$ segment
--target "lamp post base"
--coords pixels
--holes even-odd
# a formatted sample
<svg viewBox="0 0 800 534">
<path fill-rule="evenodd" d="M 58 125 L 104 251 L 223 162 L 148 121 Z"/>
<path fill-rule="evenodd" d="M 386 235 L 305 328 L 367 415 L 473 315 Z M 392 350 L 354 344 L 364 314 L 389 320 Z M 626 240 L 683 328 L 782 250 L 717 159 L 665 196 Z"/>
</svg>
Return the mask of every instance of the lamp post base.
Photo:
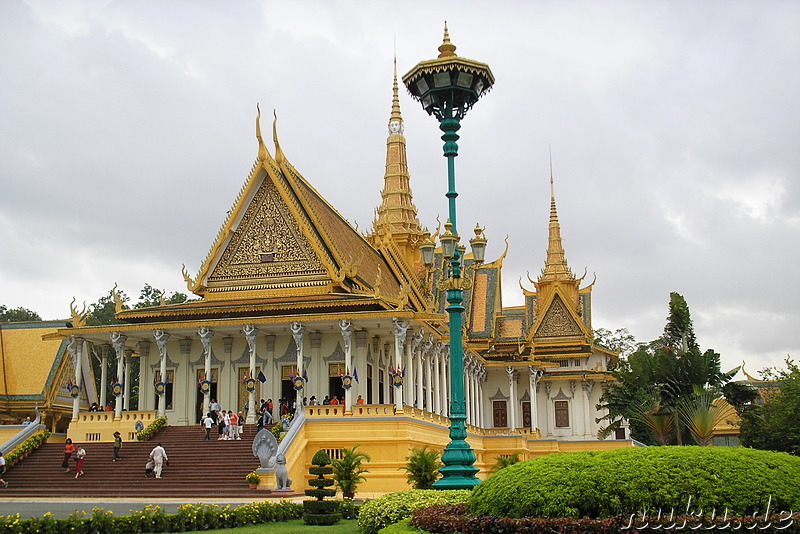
<svg viewBox="0 0 800 534">
<path fill-rule="evenodd" d="M 439 470 L 443 477 L 433 483 L 433 488 L 439 490 L 464 489 L 471 490 L 482 481 L 475 476 L 480 470 L 473 465 L 477 457 L 466 440 L 466 431 L 464 417 L 451 417 L 450 441 L 442 455 L 442 461 L 445 465 Z"/>
</svg>

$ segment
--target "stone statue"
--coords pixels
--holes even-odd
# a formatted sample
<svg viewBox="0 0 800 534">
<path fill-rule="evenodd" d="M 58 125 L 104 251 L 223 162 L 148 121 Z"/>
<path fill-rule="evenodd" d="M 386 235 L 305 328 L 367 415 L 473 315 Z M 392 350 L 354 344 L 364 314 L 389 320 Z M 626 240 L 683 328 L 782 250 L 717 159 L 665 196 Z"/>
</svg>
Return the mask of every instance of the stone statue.
<svg viewBox="0 0 800 534">
<path fill-rule="evenodd" d="M 288 475 L 288 471 L 286 465 L 286 457 L 282 454 L 278 454 L 276 458 L 276 490 L 290 490 L 292 482 Z"/>
<path fill-rule="evenodd" d="M 257 434 L 254 439 L 252 447 L 253 454 L 259 458 L 261 468 L 267 468 L 275 466 L 275 458 L 278 448 L 278 444 L 274 435 L 268 429 L 262 429 Z"/>
</svg>

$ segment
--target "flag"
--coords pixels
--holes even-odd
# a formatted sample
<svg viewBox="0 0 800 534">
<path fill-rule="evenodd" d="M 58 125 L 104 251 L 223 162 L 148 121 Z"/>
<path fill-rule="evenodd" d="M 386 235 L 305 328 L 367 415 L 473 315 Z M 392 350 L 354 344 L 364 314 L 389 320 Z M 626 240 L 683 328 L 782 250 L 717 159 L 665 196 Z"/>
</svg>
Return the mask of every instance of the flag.
<svg viewBox="0 0 800 534">
<path fill-rule="evenodd" d="M 258 380 L 262 383 L 264 383 L 267 381 L 266 377 L 261 370 L 260 372 L 259 370 L 258 378 L 257 376 Z"/>
<path fill-rule="evenodd" d="M 304 369 L 303 376 L 304 381 L 307 383 L 309 382 L 307 371 L 308 370 Z"/>
<path fill-rule="evenodd" d="M 359 380 L 357 372 L 357 368 L 354 368 L 353 375 L 353 377 L 358 384 L 359 382 Z"/>
</svg>

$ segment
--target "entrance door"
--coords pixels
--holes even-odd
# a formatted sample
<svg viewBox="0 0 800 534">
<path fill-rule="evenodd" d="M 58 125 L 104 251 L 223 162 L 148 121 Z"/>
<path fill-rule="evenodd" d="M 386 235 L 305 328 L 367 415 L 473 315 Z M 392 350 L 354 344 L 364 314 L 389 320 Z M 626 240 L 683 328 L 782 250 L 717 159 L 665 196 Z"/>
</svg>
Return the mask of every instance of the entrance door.
<svg viewBox="0 0 800 534">
<path fill-rule="evenodd" d="M 493 423 L 495 428 L 503 428 L 508 426 L 507 411 L 507 405 L 506 401 L 503 400 L 499 401 L 492 401 L 493 409 Z"/>
</svg>

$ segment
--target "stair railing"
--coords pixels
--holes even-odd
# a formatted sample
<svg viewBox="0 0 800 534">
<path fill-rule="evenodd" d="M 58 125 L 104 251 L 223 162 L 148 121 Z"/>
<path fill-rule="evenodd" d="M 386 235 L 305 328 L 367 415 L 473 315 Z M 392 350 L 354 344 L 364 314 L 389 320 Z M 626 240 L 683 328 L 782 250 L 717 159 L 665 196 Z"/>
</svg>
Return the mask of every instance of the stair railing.
<svg viewBox="0 0 800 534">
<path fill-rule="evenodd" d="M 45 428 L 45 425 L 41 424 L 41 415 L 37 406 L 35 409 L 36 416 L 34 421 L 27 425 L 9 425 L 11 428 L 20 427 L 21 429 L 17 434 L 4 443 L 0 445 L 0 450 L 4 455 L 8 453 L 41 430 Z"/>
</svg>

